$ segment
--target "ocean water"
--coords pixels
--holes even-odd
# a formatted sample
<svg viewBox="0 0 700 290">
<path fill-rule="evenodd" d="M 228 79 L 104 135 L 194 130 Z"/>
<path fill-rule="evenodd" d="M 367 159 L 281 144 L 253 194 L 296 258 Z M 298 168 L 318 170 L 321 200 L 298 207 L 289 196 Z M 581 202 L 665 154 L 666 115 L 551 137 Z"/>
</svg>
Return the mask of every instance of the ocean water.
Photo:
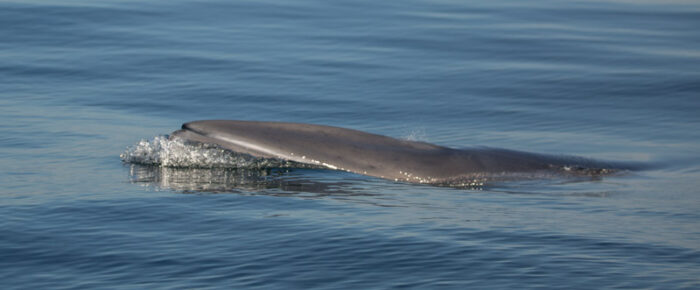
<svg viewBox="0 0 700 290">
<path fill-rule="evenodd" d="M 383 289 L 391 288 L 448 289 L 481 288 L 615 288 L 700 289 L 700 23 L 700 4 L 696 1 L 421 1 L 86 1 L 0 0 L 0 289 L 318 288 Z M 300 122 L 338 126 L 457 148 L 480 146 L 650 164 L 650 169 L 603 177 L 571 179 L 528 179 L 464 188 L 408 184 L 332 170 L 284 168 L 244 170 L 147 166 L 122 162 L 119 155 L 140 142 L 156 142 L 188 120 L 223 119 Z"/>
</svg>

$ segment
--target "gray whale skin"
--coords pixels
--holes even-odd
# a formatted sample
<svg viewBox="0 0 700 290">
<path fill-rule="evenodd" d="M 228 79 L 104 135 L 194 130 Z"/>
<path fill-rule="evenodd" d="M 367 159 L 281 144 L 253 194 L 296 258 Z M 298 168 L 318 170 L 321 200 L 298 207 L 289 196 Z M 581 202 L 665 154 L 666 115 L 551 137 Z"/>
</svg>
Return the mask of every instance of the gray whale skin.
<svg viewBox="0 0 700 290">
<path fill-rule="evenodd" d="M 296 123 L 225 120 L 203 120 L 184 123 L 181 130 L 171 133 L 170 138 L 180 138 L 187 142 L 215 144 L 225 149 L 262 158 L 274 158 L 399 181 L 438 184 L 469 180 L 487 179 L 495 177 L 507 178 L 520 176 L 571 175 L 597 176 L 611 173 L 621 169 L 629 169 L 622 165 L 569 156 L 556 156 L 493 148 L 454 149 L 421 142 L 405 140 L 349 129 L 330 126 Z"/>
</svg>

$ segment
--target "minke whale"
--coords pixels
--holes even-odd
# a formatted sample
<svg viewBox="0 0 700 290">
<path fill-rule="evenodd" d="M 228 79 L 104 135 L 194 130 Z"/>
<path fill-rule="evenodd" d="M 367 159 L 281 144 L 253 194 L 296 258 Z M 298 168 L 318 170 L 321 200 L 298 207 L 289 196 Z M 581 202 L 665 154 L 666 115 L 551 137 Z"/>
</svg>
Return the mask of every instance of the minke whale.
<svg viewBox="0 0 700 290">
<path fill-rule="evenodd" d="M 599 176 L 634 168 L 628 165 L 569 156 L 558 156 L 484 147 L 465 149 L 455 149 L 422 142 L 405 140 L 339 127 L 298 123 L 224 120 L 204 120 L 185 123 L 181 129 L 170 134 L 170 139 L 181 139 L 186 142 L 211 144 L 237 153 L 250 155 L 256 158 L 269 158 L 285 160 L 311 166 L 345 171 L 398 181 L 435 184 L 467 184 L 479 181 L 513 179 L 520 177 L 563 176 Z"/>
</svg>

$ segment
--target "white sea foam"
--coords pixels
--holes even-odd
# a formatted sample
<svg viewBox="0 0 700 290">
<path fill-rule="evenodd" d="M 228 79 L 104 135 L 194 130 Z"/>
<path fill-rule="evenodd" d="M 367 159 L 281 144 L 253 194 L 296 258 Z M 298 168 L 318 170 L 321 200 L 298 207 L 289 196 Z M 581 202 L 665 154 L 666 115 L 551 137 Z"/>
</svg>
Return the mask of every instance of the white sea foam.
<svg viewBox="0 0 700 290">
<path fill-rule="evenodd" d="M 242 154 L 223 149 L 214 145 L 204 144 L 190 144 L 178 139 L 171 140 L 166 136 L 157 136 L 150 140 L 141 140 L 138 144 L 128 147 L 120 156 L 123 161 L 128 163 L 169 167 L 212 168 L 234 168 L 249 169 L 303 167 L 310 167 L 306 165 L 284 160 L 272 158 L 259 158 L 246 154 Z"/>
</svg>

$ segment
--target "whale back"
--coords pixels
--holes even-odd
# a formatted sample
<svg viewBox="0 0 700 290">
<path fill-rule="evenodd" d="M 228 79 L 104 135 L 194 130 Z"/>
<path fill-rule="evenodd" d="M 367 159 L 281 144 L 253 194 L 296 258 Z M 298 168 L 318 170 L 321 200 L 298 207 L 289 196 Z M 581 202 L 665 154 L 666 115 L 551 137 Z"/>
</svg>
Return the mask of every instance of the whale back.
<svg viewBox="0 0 700 290">
<path fill-rule="evenodd" d="M 477 178 L 481 176 L 552 170 L 571 168 L 606 167 L 588 159 L 569 157 L 560 157 L 493 148 L 455 149 L 422 142 L 405 140 L 349 129 L 329 126 L 297 123 L 224 120 L 206 120 L 184 123 L 182 129 L 173 133 L 172 137 L 194 142 L 214 144 L 226 149 L 262 158 L 275 158 L 388 179 L 422 183 L 439 183 L 449 180 Z"/>
</svg>

